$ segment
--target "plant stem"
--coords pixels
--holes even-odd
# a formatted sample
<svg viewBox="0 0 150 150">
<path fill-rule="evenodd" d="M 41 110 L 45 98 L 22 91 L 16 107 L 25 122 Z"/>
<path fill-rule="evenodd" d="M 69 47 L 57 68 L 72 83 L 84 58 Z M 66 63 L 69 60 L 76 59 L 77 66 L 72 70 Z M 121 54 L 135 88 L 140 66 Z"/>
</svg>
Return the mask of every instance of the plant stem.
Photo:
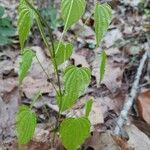
<svg viewBox="0 0 150 150">
<path fill-rule="evenodd" d="M 28 1 L 29 0 L 25 0 L 28 6 L 34 11 L 37 16 L 37 18 L 36 18 L 38 26 L 44 42 L 49 51 L 52 61 L 56 74 L 58 82 L 59 93 L 56 89 L 56 92 L 60 94 L 60 97 L 62 101 L 62 97 L 63 93 L 62 92 L 60 78 L 58 68 L 55 58 L 55 52 L 54 43 L 52 31 L 50 27 L 45 20 L 41 15 L 38 10 L 33 7 Z M 50 37 L 51 47 L 53 48 L 50 48 L 49 44 L 44 32 L 44 27 L 43 29 L 42 22 L 44 25 L 48 30 L 48 32 Z M 59 125 L 60 113 L 61 104 L 59 110 L 55 128 L 56 130 Z M 56 50 L 56 52 L 59 48 L 63 38 L 64 32 L 63 32 L 61 36 L 61 38 L 59 42 L 59 44 Z M 56 132 L 54 132 L 54 135 L 52 141 L 54 146 L 55 140 Z M 43 70 L 44 68 L 42 67 L 41 62 L 40 64 L 42 68 Z M 46 72 L 44 70 L 42 71 Z"/>
<path fill-rule="evenodd" d="M 57 90 L 54 84 L 50 78 L 48 74 L 45 70 L 37 56 L 36 54 L 36 58 L 41 68 L 47 77 L 47 78 L 53 87 L 56 93 L 57 93 Z"/>
</svg>

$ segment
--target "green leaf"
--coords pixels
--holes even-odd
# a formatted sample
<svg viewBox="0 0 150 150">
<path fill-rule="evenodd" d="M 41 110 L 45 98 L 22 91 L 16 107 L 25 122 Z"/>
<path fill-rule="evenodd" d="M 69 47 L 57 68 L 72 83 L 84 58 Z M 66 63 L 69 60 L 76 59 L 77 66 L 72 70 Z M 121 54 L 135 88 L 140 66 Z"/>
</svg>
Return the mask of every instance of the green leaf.
<svg viewBox="0 0 150 150">
<path fill-rule="evenodd" d="M 4 7 L 0 6 L 0 16 L 1 18 L 4 14 L 4 10 L 5 11 Z"/>
<path fill-rule="evenodd" d="M 14 36 L 16 32 L 16 31 L 13 27 L 9 28 L 11 27 L 7 28 L 9 27 L 0 27 L 0 35 L 7 36 Z"/>
<path fill-rule="evenodd" d="M 0 39 L 0 46 L 3 46 L 11 42 L 10 41 L 8 38 L 9 37 L 2 36 L 1 34 Z"/>
<path fill-rule="evenodd" d="M 33 12 L 28 6 L 25 1 L 26 0 L 20 0 L 19 7 L 19 14 L 18 27 L 19 41 L 20 41 L 21 49 L 23 49 L 24 45 L 25 42 L 27 38 L 31 28 L 32 24 L 33 16 Z"/>
<path fill-rule="evenodd" d="M 90 134 L 90 123 L 88 119 L 83 117 L 79 118 L 68 118 L 63 121 L 60 126 L 60 137 L 62 141 L 63 144 L 67 150 L 77 150 L 77 149 L 85 140 Z"/>
<path fill-rule="evenodd" d="M 57 42 L 54 44 L 55 54 L 55 58 L 57 65 L 59 65 L 63 63 L 68 59 L 69 59 L 72 53 L 73 47 L 73 45 L 69 43 L 61 43 Z"/>
<path fill-rule="evenodd" d="M 3 27 L 12 27 L 11 23 L 11 19 L 8 17 L 3 17 L 5 18 L 0 18 L 0 26 Z"/>
<path fill-rule="evenodd" d="M 35 53 L 30 49 L 24 49 L 22 57 L 22 59 L 19 70 L 19 80 L 20 84 L 21 84 L 23 80 L 26 76 L 28 72 L 28 71 L 30 68 L 32 64 L 33 58 L 35 55 Z"/>
<path fill-rule="evenodd" d="M 87 117 L 88 118 L 92 108 L 93 100 L 91 99 L 87 101 L 85 105 L 85 117 Z"/>
<path fill-rule="evenodd" d="M 107 56 L 105 52 L 106 51 L 102 51 L 100 58 L 101 61 L 100 66 L 100 83 L 102 81 L 104 77 L 105 71 L 107 60 Z"/>
<path fill-rule="evenodd" d="M 56 27 L 58 23 L 57 9 L 53 6 L 51 4 L 50 6 L 46 8 L 42 8 L 40 12 L 42 13 L 40 14 L 44 17 L 45 21 L 46 19 L 47 21 L 52 28 L 55 29 L 56 29 Z"/>
<path fill-rule="evenodd" d="M 36 115 L 35 113 L 31 111 L 31 109 L 24 105 L 22 105 L 23 106 L 20 106 L 18 114 L 17 112 L 16 121 L 16 125 L 17 135 L 18 141 L 20 144 L 24 144 L 28 143 L 31 139 L 34 133 L 36 125 Z"/>
<path fill-rule="evenodd" d="M 65 24 L 64 31 L 66 31 L 74 24 L 80 19 L 83 14 L 85 10 L 86 3 L 85 0 L 62 0 L 61 3 L 61 11 L 62 17 L 64 21 Z"/>
<path fill-rule="evenodd" d="M 96 36 L 97 47 L 98 47 L 100 43 L 108 28 L 111 21 L 112 14 L 111 7 L 107 4 L 101 4 L 97 3 L 96 6 L 94 16 L 95 23 L 94 24 Z"/>
<path fill-rule="evenodd" d="M 72 65 L 68 67 L 67 67 L 64 73 L 64 89 L 65 93 L 61 99 L 61 96 L 59 95 L 57 95 L 57 102 L 59 107 L 61 111 L 62 112 L 70 108 L 76 102 L 78 98 L 85 90 L 88 86 L 90 82 L 91 76 L 91 72 L 88 68 L 84 67 L 77 67 Z"/>
</svg>

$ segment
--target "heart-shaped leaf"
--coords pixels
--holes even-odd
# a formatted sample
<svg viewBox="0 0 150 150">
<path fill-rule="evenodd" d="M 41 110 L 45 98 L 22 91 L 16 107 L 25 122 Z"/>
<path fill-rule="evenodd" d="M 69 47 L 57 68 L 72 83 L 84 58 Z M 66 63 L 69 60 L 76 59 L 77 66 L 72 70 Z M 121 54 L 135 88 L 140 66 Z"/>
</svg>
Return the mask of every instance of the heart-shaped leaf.
<svg viewBox="0 0 150 150">
<path fill-rule="evenodd" d="M 57 100 L 58 104 L 59 107 L 62 112 L 68 109 L 76 102 L 78 98 L 85 90 L 88 86 L 90 82 L 91 76 L 91 72 L 88 68 L 84 67 L 77 67 L 72 65 L 68 67 L 67 67 L 64 73 L 64 87 L 65 95 L 64 93 L 63 97 L 59 96 L 57 96 Z"/>
<path fill-rule="evenodd" d="M 64 21 L 65 24 L 64 31 L 66 31 L 74 24 L 80 19 L 83 14 L 85 10 L 86 3 L 85 0 L 62 0 L 61 3 L 61 11 L 62 17 Z"/>
<path fill-rule="evenodd" d="M 22 106 L 20 106 L 19 111 L 17 114 L 16 119 L 17 125 L 16 123 L 17 135 L 18 141 L 20 144 L 24 144 L 28 143 L 31 139 L 34 133 L 36 125 L 36 116 L 34 112 L 32 112 L 30 108 L 24 105 Z"/>
<path fill-rule="evenodd" d="M 88 119 L 83 117 L 79 118 L 68 118 L 64 120 L 61 124 L 60 129 L 60 136 L 63 144 L 67 150 L 77 150 L 77 149 L 84 141 L 90 134 L 90 123 Z"/>
</svg>

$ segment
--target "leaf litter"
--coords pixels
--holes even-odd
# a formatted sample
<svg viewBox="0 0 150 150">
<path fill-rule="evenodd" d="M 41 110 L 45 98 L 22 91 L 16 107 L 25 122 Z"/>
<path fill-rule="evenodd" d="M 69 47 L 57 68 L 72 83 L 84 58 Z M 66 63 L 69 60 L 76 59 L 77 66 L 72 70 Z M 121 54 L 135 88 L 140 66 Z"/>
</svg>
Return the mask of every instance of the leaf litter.
<svg viewBox="0 0 150 150">
<path fill-rule="evenodd" d="M 141 20 L 145 20 L 144 15 L 140 12 L 139 1 L 112 1 L 111 4 L 115 9 L 113 12 L 113 20 L 109 30 L 104 39 L 101 48 L 97 49 L 94 47 L 95 41 L 92 28 L 86 25 L 86 29 L 77 40 L 75 51 L 70 62 L 79 65 L 90 67 L 93 71 L 93 81 L 85 93 L 80 98 L 77 104 L 74 106 L 72 111 L 67 112 L 62 115 L 76 116 L 74 115 L 80 116 L 84 111 L 84 101 L 87 101 L 90 97 L 94 97 L 94 104 L 90 115 L 92 126 L 92 136 L 87 140 L 83 146 L 83 149 L 93 148 L 95 150 L 113 150 L 122 149 L 124 150 L 129 149 L 149 150 L 150 145 L 150 141 L 147 135 L 149 134 L 150 129 L 148 126 L 147 133 L 141 130 L 147 125 L 141 123 L 141 127 L 133 125 L 134 118 L 128 120 L 130 125 L 126 126 L 125 129 L 129 139 L 123 140 L 112 136 L 112 131 L 117 117 L 123 105 L 125 98 L 129 92 L 132 82 L 124 82 L 135 76 L 136 69 L 132 67 L 133 74 L 126 74 L 127 78 L 124 77 L 125 69 L 129 70 L 128 65 L 134 66 L 135 61 L 138 65 L 140 57 L 135 56 L 141 56 L 142 52 L 148 49 L 147 42 L 144 35 L 148 28 L 144 28 Z M 12 55 L 12 50 L 8 47 L 7 55 L 2 48 L 2 53 L 0 63 L 1 68 L 0 73 L 0 96 L 0 124 L 1 140 L 3 137 L 3 142 L 1 145 L 8 147 L 9 143 L 14 143 L 15 138 L 14 127 L 15 122 L 14 118 L 18 107 L 19 96 L 17 88 L 17 83 L 16 76 L 19 64 L 19 55 L 8 56 L 8 53 Z M 42 102 L 42 99 L 37 102 L 34 107 L 39 116 L 46 116 L 45 112 L 41 110 L 46 107 L 51 110 L 51 113 L 55 116 L 58 110 L 54 100 L 55 93 L 52 87 L 43 73 L 41 68 L 35 59 L 33 65 L 29 73 L 29 76 L 25 79 L 23 88 L 24 98 L 23 102 L 31 103 L 31 98 L 33 93 L 39 90 L 42 92 L 45 102 Z M 145 120 L 146 124 L 150 124 L 149 109 L 148 110 L 149 102 L 149 85 L 142 87 L 147 89 L 146 93 L 141 92 L 137 98 L 135 105 L 139 114 L 138 118 Z M 37 133 L 31 142 L 23 149 L 43 149 L 48 150 L 48 129 L 42 129 L 37 127 Z M 48 72 L 51 78 L 53 78 L 53 69 L 45 49 L 36 43 L 37 46 L 31 48 L 36 51 L 38 58 Z M 99 81 L 99 56 L 101 49 L 105 51 L 108 56 L 108 61 L 104 78 L 100 86 Z M 65 37 L 67 41 L 75 40 L 76 31 L 80 32 L 80 22 L 79 25 L 75 26 L 69 34 Z M 13 6 L 9 5 L 8 12 L 12 16 L 14 17 L 14 8 L 16 8 L 16 2 L 13 0 Z M 146 73 L 144 76 L 146 84 L 149 77 Z M 1 2 L 8 8 L 7 2 Z M 57 37 L 60 31 L 55 31 Z M 12 148 L 17 150 L 17 145 Z M 63 150 L 62 145 L 58 149 Z M 138 114 L 132 112 L 134 116 Z M 47 126 L 48 119 L 45 121 Z M 54 82 L 56 85 L 56 81 L 54 78 Z M 44 141 L 43 145 L 43 138 L 45 137 Z M 90 43 L 93 48 L 92 49 Z"/>
</svg>

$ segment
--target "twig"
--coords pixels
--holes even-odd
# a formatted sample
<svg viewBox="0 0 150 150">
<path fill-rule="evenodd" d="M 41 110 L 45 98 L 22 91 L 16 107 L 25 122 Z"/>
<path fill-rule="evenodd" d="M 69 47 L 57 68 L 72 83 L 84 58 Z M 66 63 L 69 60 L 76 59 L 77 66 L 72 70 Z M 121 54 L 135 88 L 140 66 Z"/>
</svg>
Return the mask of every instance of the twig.
<svg viewBox="0 0 150 150">
<path fill-rule="evenodd" d="M 142 73 L 142 71 L 144 67 L 146 61 L 148 57 L 148 51 L 146 51 L 143 56 L 142 58 L 139 66 L 137 72 L 132 88 L 130 93 L 125 103 L 118 119 L 116 125 L 114 132 L 114 134 L 119 135 L 120 135 L 121 131 L 122 128 L 124 124 L 126 119 L 127 119 L 128 115 L 128 113 L 130 109 L 133 104 L 135 98 L 137 94 L 137 92 L 139 88 L 139 84 Z"/>
</svg>

